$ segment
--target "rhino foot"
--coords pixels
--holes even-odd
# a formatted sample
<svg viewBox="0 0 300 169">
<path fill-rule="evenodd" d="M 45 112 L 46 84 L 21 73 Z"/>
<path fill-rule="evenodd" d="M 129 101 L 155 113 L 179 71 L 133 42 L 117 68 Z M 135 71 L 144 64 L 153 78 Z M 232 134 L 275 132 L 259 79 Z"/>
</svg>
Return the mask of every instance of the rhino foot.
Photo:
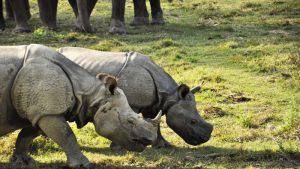
<svg viewBox="0 0 300 169">
<path fill-rule="evenodd" d="M 121 20 L 112 19 L 111 25 L 109 31 L 109 33 L 114 34 L 125 34 L 126 32 L 126 30 L 124 22 L 120 21 Z"/>
<path fill-rule="evenodd" d="M 115 144 L 117 143 L 112 142 L 110 145 L 110 149 L 115 152 L 121 152 L 126 151 L 121 145 Z"/>
<path fill-rule="evenodd" d="M 134 17 L 133 21 L 129 24 L 132 26 L 136 26 L 147 25 L 149 24 L 149 18 L 147 17 Z"/>
<path fill-rule="evenodd" d="M 159 139 L 155 141 L 152 145 L 152 147 L 157 149 L 164 148 L 173 148 L 174 146 L 167 141 L 163 139 Z"/>
<path fill-rule="evenodd" d="M 61 167 L 64 169 L 94 169 L 95 167 L 91 164 L 89 164 L 85 166 L 82 165 L 74 167 L 67 166 Z"/>
<path fill-rule="evenodd" d="M 13 154 L 11 158 L 10 157 L 10 162 L 14 165 L 15 165 L 19 167 L 20 166 L 35 166 L 36 164 L 35 160 L 31 157 L 29 155 L 17 154 Z"/>
<path fill-rule="evenodd" d="M 152 18 L 152 20 L 151 24 L 154 25 L 164 25 L 165 23 L 164 18 Z"/>
</svg>

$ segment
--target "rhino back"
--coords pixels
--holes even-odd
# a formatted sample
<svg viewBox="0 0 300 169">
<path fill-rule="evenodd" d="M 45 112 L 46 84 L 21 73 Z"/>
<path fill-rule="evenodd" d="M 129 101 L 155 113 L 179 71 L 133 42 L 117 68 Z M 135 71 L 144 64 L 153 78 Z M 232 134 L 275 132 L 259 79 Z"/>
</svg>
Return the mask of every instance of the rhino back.
<svg viewBox="0 0 300 169">
<path fill-rule="evenodd" d="M 105 52 L 88 49 L 75 47 L 66 47 L 58 49 L 58 52 L 62 54 L 72 61 L 79 65 L 85 69 L 93 75 L 96 75 L 101 72 L 102 73 L 107 73 L 112 75 L 116 75 L 121 68 L 126 59 L 126 53 L 118 52 Z"/>
<path fill-rule="evenodd" d="M 131 62 L 130 58 L 125 68 L 121 71 L 122 68 L 126 60 L 126 53 L 120 52 L 105 52 L 82 48 L 72 47 L 65 47 L 58 50 L 58 51 L 71 60 L 90 72 L 91 74 L 95 75 L 99 73 L 107 73 L 116 76 L 120 72 L 118 79 L 118 85 L 124 92 L 127 98 L 130 105 L 134 111 L 139 112 L 142 108 L 150 106 L 155 102 L 155 85 L 151 76 L 147 70 L 140 65 Z M 134 53 L 128 53 L 129 57 Z"/>
<path fill-rule="evenodd" d="M 153 62 L 147 57 L 139 53 L 132 52 L 127 54 L 129 54 L 129 58 L 128 63 L 122 71 L 118 77 L 118 84 L 125 94 L 131 107 L 136 111 L 140 111 L 148 108 L 152 109 L 152 107 L 155 109 L 146 112 L 152 112 L 155 114 L 157 113 L 161 102 L 163 98 L 162 93 L 170 94 L 177 88 L 177 84 L 163 69 Z M 73 47 L 66 47 L 58 49 L 60 50 L 58 51 L 71 60 L 87 70 L 91 73 L 95 75 L 99 73 L 108 73 L 113 75 L 117 75 L 120 70 L 125 62 L 126 58 L 126 53 L 118 52 L 104 52 L 88 49 Z"/>
<path fill-rule="evenodd" d="M 5 134 L 7 130 L 8 131 L 15 126 L 22 125 L 23 121 L 17 114 L 14 108 L 13 107 L 11 100 L 11 91 L 12 85 L 19 70 L 22 66 L 24 57 L 26 50 L 26 46 L 3 46 L 1 47 L 0 48 L 0 80 L 0 135 Z"/>
</svg>

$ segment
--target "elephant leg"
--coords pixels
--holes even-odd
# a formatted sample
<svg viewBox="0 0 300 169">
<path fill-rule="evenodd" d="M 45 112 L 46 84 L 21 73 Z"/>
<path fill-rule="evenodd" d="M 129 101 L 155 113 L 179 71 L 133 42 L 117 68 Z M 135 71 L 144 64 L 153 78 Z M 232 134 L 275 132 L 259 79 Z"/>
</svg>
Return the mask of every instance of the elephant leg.
<svg viewBox="0 0 300 169">
<path fill-rule="evenodd" d="M 56 22 L 57 12 L 57 8 L 58 0 L 38 0 L 38 4 L 39 8 L 40 18 L 44 26 L 48 28 L 50 30 L 56 30 L 57 28 Z"/>
<path fill-rule="evenodd" d="M 5 28 L 5 22 L 3 14 L 3 4 L 2 0 L 0 2 L 0 13 L 1 11 L 0 16 L 0 30 L 4 30 Z"/>
<path fill-rule="evenodd" d="M 6 14 L 6 20 L 14 20 L 14 16 L 12 8 L 9 0 L 5 0 L 5 4 Z"/>
<path fill-rule="evenodd" d="M 112 0 L 112 19 L 110 28 L 109 33 L 114 34 L 122 34 L 126 33 L 126 30 L 124 20 L 125 8 L 125 4 L 126 0 Z"/>
<path fill-rule="evenodd" d="M 29 0 L 24 0 L 25 8 L 27 20 L 29 20 L 31 17 L 30 9 Z"/>
<path fill-rule="evenodd" d="M 18 135 L 16 143 L 16 148 L 13 153 L 12 157 L 10 158 L 10 162 L 19 165 L 30 165 L 35 163 L 35 162 L 28 154 L 30 145 L 35 138 L 40 135 L 39 129 L 38 129 L 31 126 L 30 127 L 24 128 L 21 131 Z"/>
<path fill-rule="evenodd" d="M 38 122 L 38 124 L 40 128 L 44 133 L 61 147 L 66 154 L 69 167 L 79 167 L 81 166 L 87 168 L 91 167 L 91 165 L 87 158 L 83 155 L 78 144 L 74 134 L 69 125 L 66 121 L 63 116 L 59 116 L 51 115 L 49 116 L 45 116 L 41 118 Z"/>
<path fill-rule="evenodd" d="M 152 148 L 153 147 L 158 149 L 159 148 L 168 148 L 173 147 L 169 142 L 164 139 L 162 135 L 160 130 L 160 126 L 158 126 L 157 137 L 156 141 L 152 144 Z"/>
<path fill-rule="evenodd" d="M 133 0 L 134 6 L 134 18 L 132 22 L 129 24 L 132 26 L 146 25 L 149 24 L 149 14 L 147 10 L 146 4 L 146 0 Z"/>
<path fill-rule="evenodd" d="M 161 25 L 165 23 L 163 16 L 163 12 L 160 4 L 160 0 L 150 0 L 151 10 L 152 17 L 152 21 L 151 24 L 157 25 Z"/>
<path fill-rule="evenodd" d="M 15 21 L 16 22 L 16 26 L 14 30 L 16 32 L 29 32 L 31 31 L 27 22 L 28 16 L 26 14 L 26 5 L 23 0 L 10 0 L 10 3 L 12 8 Z"/>
<path fill-rule="evenodd" d="M 77 18 L 76 25 L 77 30 L 84 32 L 90 33 L 94 32 L 92 27 L 90 23 L 90 15 L 97 1 L 98 0 L 92 0 L 88 1 L 84 0 L 77 0 L 76 3 L 77 1 L 78 14 Z"/>
<path fill-rule="evenodd" d="M 72 8 L 73 11 L 77 19 L 78 15 L 78 9 L 76 0 L 68 0 L 69 3 Z"/>
</svg>

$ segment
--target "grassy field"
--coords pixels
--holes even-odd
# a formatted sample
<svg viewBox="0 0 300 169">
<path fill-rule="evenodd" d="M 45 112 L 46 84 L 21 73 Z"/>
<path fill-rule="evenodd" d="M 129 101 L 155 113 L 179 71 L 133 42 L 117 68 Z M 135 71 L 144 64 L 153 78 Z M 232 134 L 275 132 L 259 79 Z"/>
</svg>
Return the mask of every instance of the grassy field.
<svg viewBox="0 0 300 169">
<path fill-rule="evenodd" d="M 98 33 L 92 34 L 86 34 L 71 32 L 74 17 L 67 1 L 59 1 L 59 24 L 60 28 L 58 32 L 50 32 L 42 28 L 39 19 L 36 1 L 31 0 L 32 16 L 30 23 L 34 31 L 27 34 L 12 34 L 13 23 L 8 23 L 9 28 L 0 33 L 0 45 L 16 45 L 38 43 L 56 48 L 66 46 L 76 46 L 108 51 L 137 51 L 150 57 L 167 71 L 179 83 L 185 83 L 194 87 L 202 78 L 206 82 L 201 93 L 196 94 L 197 105 L 201 115 L 208 121 L 214 124 L 215 128 L 210 141 L 200 146 L 190 146 L 182 140 L 163 123 L 163 134 L 176 148 L 155 150 L 150 147 L 141 153 L 125 152 L 120 153 L 112 152 L 109 148 L 110 141 L 97 136 L 92 125 L 88 125 L 79 131 L 72 125 L 84 153 L 96 167 L 115 168 L 285 168 L 300 168 L 300 3 L 295 0 L 192 0 L 180 1 L 176 0 L 172 3 L 162 2 L 165 18 L 167 22 L 164 26 L 152 26 L 130 27 L 129 23 L 133 15 L 133 5 L 131 1 L 126 2 L 126 15 L 127 35 L 111 35 L 107 33 L 110 23 L 111 5 L 109 0 L 103 0 L 98 3 L 93 13 L 91 21 Z M 51 140 L 40 137 L 34 141 L 32 155 L 38 162 L 38 168 L 58 168 L 65 163 L 66 157 L 60 148 Z M 8 160 L 14 148 L 14 144 L 18 131 L 0 138 L 0 168 L 9 168 Z"/>
</svg>

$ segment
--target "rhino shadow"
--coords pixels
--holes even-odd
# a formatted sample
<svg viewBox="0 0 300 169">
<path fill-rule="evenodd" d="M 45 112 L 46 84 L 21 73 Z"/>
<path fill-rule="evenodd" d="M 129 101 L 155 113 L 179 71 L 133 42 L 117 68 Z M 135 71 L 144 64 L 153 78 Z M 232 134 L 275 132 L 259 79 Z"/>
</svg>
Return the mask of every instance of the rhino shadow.
<svg viewBox="0 0 300 169">
<path fill-rule="evenodd" d="M 187 164 L 197 165 L 191 168 L 197 168 L 197 166 L 200 162 L 204 167 L 212 164 L 217 165 L 221 165 L 228 166 L 228 164 L 235 166 L 244 165 L 246 166 L 249 165 L 266 166 L 268 168 L 280 167 L 281 168 L 297 168 L 300 164 L 300 153 L 297 152 L 293 153 L 278 151 L 267 150 L 259 151 L 246 150 L 237 148 L 225 148 L 210 146 L 200 146 L 202 147 L 182 148 L 176 147 L 165 149 L 159 149 L 147 148 L 144 152 L 138 153 L 133 153 L 133 155 L 138 157 L 142 157 L 143 160 L 151 162 L 156 161 L 161 161 L 161 159 L 167 159 L 167 161 L 163 161 L 155 167 L 144 167 L 146 166 L 137 167 L 121 164 L 112 164 L 105 161 L 97 163 L 93 163 L 95 169 L 102 168 L 108 169 L 147 168 L 151 169 L 158 168 L 156 169 L 165 168 L 183 168 Z M 111 155 L 118 156 L 122 156 L 128 153 L 126 151 L 121 151 L 121 153 L 117 152 L 111 151 L 109 147 L 100 148 L 94 147 L 82 146 L 81 149 L 86 152 L 91 153 L 97 153 L 109 156 Z M 66 162 L 42 163 L 37 162 L 36 167 L 30 167 L 33 168 L 51 169 L 62 168 L 66 168 Z M 30 168 L 28 167 L 16 166 L 11 164 L 7 162 L 0 162 L 0 169 L 17 169 Z M 176 163 L 176 162 L 180 161 L 180 164 Z"/>
<path fill-rule="evenodd" d="M 0 163 L 0 169 L 71 169 L 67 167 L 66 168 L 66 164 L 62 162 L 63 163 L 56 162 L 58 163 L 37 163 L 37 165 L 33 167 L 23 166 L 18 166 L 12 165 L 8 163 Z M 136 167 L 128 166 L 124 165 L 120 166 L 105 164 L 96 164 L 92 163 L 94 168 L 95 169 L 135 169 L 142 168 L 140 167 Z M 158 167 L 151 167 L 153 168 L 146 167 L 149 169 L 155 169 Z"/>
<path fill-rule="evenodd" d="M 280 165 L 281 167 L 288 168 L 300 166 L 300 153 L 296 152 L 292 153 L 280 151 L 264 150 L 257 151 L 249 150 L 234 148 L 225 148 L 210 146 L 200 146 L 202 147 L 187 148 L 183 148 L 175 147 L 164 149 L 160 149 L 148 148 L 144 151 L 140 153 L 133 153 L 137 156 L 141 157 L 147 161 L 157 161 L 162 158 L 180 160 L 184 163 L 196 163 L 200 161 L 206 164 L 212 164 L 210 163 L 228 165 L 228 163 L 234 163 L 238 164 L 242 162 L 243 163 L 254 163 L 263 165 L 264 164 L 270 162 L 270 164 L 265 164 L 269 167 L 276 167 L 273 165 Z M 92 153 L 99 153 L 107 155 L 122 155 L 126 154 L 126 151 L 122 151 L 121 153 L 111 151 L 110 148 L 84 147 L 81 147 L 84 151 Z M 164 164 L 160 167 L 165 167 L 171 162 Z"/>
</svg>

